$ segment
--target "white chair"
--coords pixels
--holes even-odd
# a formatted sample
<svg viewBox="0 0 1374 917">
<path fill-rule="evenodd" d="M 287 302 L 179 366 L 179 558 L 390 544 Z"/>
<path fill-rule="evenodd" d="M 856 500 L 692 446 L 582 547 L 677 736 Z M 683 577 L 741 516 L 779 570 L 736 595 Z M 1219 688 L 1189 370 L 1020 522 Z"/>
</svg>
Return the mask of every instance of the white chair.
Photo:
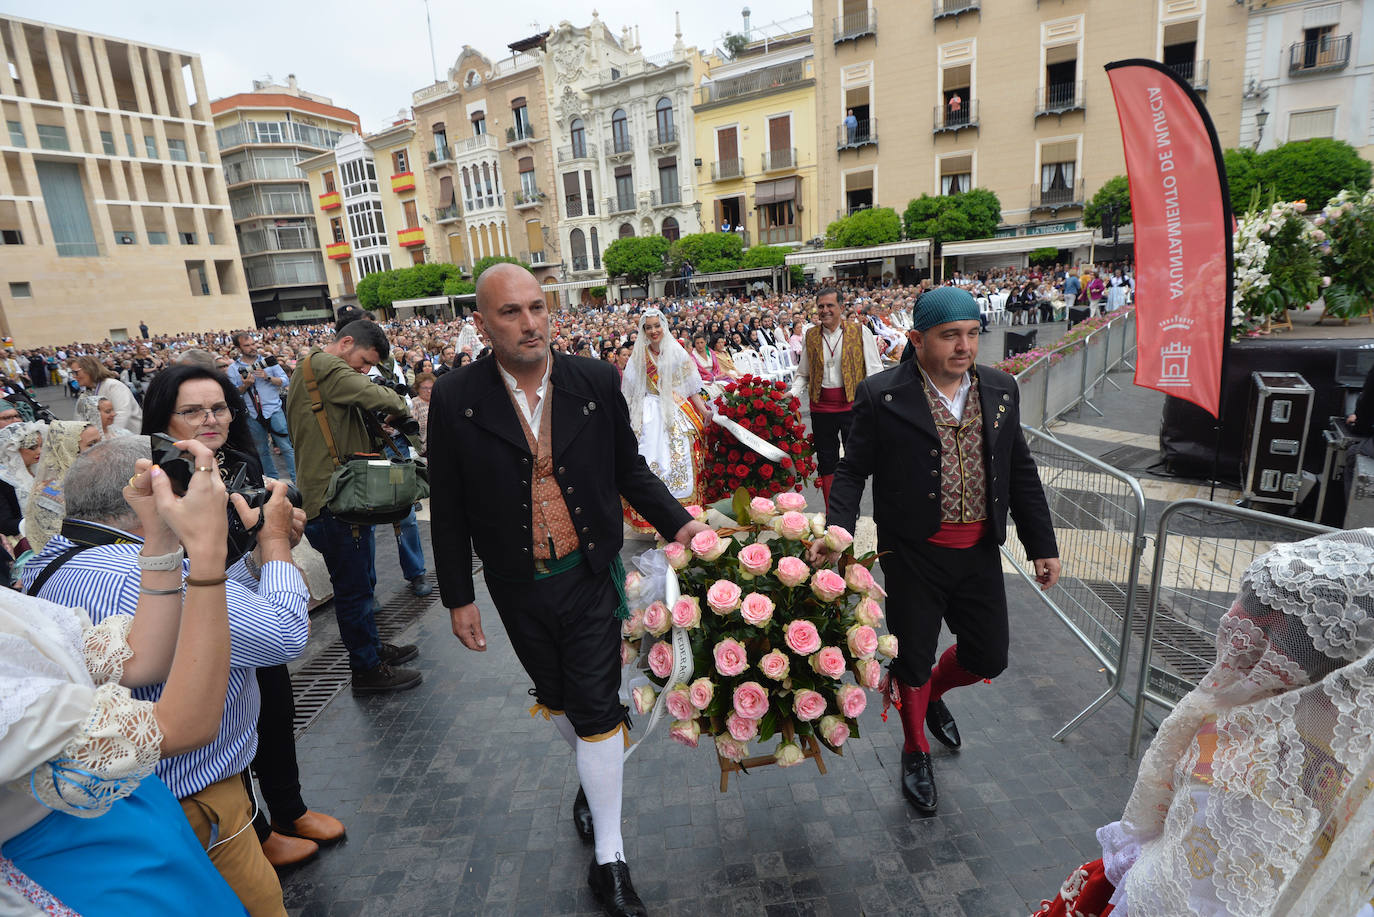
<svg viewBox="0 0 1374 917">
<path fill-rule="evenodd" d="M 995 324 L 1000 324 L 1007 320 L 1007 316 L 1005 306 L 1008 298 L 1008 294 L 1004 292 L 992 293 L 988 298 L 988 312 L 990 317 L 990 321 Z"/>
</svg>

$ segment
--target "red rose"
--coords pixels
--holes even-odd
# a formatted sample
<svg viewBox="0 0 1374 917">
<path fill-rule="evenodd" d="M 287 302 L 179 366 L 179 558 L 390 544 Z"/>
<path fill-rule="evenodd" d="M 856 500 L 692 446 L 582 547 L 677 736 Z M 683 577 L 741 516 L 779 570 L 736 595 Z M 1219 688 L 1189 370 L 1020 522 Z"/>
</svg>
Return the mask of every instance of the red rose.
<svg viewBox="0 0 1374 917">
<path fill-rule="evenodd" d="M 740 458 L 740 452 L 736 448 L 729 451 L 727 457 L 728 461 L 733 464 L 738 462 Z"/>
<path fill-rule="evenodd" d="M 740 478 L 743 478 L 748 475 L 748 469 L 744 464 L 735 465 L 735 475 Z"/>
<path fill-rule="evenodd" d="M 781 438 L 784 434 L 783 428 L 779 425 L 774 425 L 772 428 L 773 437 L 777 438 Z"/>
<path fill-rule="evenodd" d="M 779 463 L 783 468 L 788 469 L 793 468 L 793 460 L 786 456 L 783 456 Z M 721 466 L 717 466 L 718 469 Z M 716 472 L 719 473 L 719 470 Z"/>
<path fill-rule="evenodd" d="M 768 464 L 764 464 L 758 469 L 759 473 L 763 478 L 768 479 L 772 477 L 774 469 L 772 465 Z"/>
<path fill-rule="evenodd" d="M 743 456 L 743 462 L 749 465 L 752 465 L 758 461 L 758 457 L 756 453 L 749 451 Z"/>
</svg>

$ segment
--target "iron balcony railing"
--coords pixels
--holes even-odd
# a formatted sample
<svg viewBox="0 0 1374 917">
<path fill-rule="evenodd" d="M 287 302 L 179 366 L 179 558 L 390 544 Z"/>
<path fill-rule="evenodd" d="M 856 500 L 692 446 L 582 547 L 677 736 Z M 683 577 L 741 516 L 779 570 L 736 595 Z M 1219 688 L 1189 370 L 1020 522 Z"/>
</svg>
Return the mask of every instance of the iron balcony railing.
<svg viewBox="0 0 1374 917">
<path fill-rule="evenodd" d="M 633 212 L 636 208 L 635 199 L 633 195 L 626 195 L 624 196 L 613 196 L 606 199 L 606 212 L 609 214 L 616 214 L 629 212 Z"/>
<path fill-rule="evenodd" d="M 759 230 L 759 242 L 763 245 L 769 245 L 801 241 L 801 226 L 778 226 Z"/>
<path fill-rule="evenodd" d="M 607 148 L 607 155 L 617 155 L 633 153 L 633 143 L 631 137 L 626 133 L 624 134 L 613 134 Z"/>
<path fill-rule="evenodd" d="M 741 157 L 716 161 L 712 163 L 711 170 L 712 180 L 727 180 L 739 178 L 745 176 L 744 161 Z"/>
<path fill-rule="evenodd" d="M 958 108 L 951 108 L 948 104 L 936 106 L 934 110 L 934 125 L 933 132 L 938 133 L 946 131 L 957 131 L 978 126 L 978 100 L 968 100 L 955 96 L 961 100 Z"/>
<path fill-rule="evenodd" d="M 675 206 L 681 203 L 681 194 L 680 189 L 673 187 L 666 189 L 656 189 L 646 192 L 649 208 Z"/>
<path fill-rule="evenodd" d="M 456 199 L 452 204 L 444 208 L 436 208 L 435 213 L 435 218 L 436 222 L 445 222 L 461 218 L 462 214 L 461 208 Z"/>
<path fill-rule="evenodd" d="M 519 259 L 532 266 L 538 266 L 550 263 L 546 252 L 542 250 L 531 252 L 522 252 Z"/>
<path fill-rule="evenodd" d="M 597 144 L 593 141 L 584 141 L 580 143 L 567 145 L 559 148 L 557 158 L 560 163 L 584 159 L 595 159 L 598 154 Z"/>
<path fill-rule="evenodd" d="M 1289 74 L 1310 73 L 1343 69 L 1348 65 L 1350 56 L 1351 34 L 1338 36 L 1328 35 L 1308 41 L 1294 43 L 1290 48 L 1289 61 Z"/>
<path fill-rule="evenodd" d="M 876 35 L 876 9 L 869 9 L 843 15 L 834 19 L 833 23 L 834 33 L 834 43 L 838 44 L 845 41 L 856 41 L 864 37 Z"/>
<path fill-rule="evenodd" d="M 806 61 L 793 61 L 702 85 L 697 94 L 698 104 L 705 104 L 727 100 L 769 90 L 785 88 L 804 81 L 807 77 Z"/>
<path fill-rule="evenodd" d="M 672 145 L 678 143 L 678 133 L 675 125 L 671 124 L 651 131 L 649 140 L 650 146 L 659 147 Z"/>
<path fill-rule="evenodd" d="M 1052 186 L 1047 188 L 1038 183 L 1031 187 L 1030 206 L 1032 210 L 1055 210 L 1083 206 L 1085 199 L 1085 187 L 1084 180 L 1080 179 L 1067 185 Z"/>
<path fill-rule="evenodd" d="M 870 144 L 876 145 L 878 140 L 876 118 L 858 119 L 854 125 L 848 125 L 842 122 L 837 129 L 837 150 L 856 149 Z"/>
<path fill-rule="evenodd" d="M 543 202 L 546 197 L 545 193 L 537 188 L 532 189 L 523 189 L 513 192 L 513 206 L 518 209 L 528 207 L 536 206 Z"/>
<path fill-rule="evenodd" d="M 765 172 L 796 167 L 797 159 L 795 147 L 783 149 L 766 151 L 762 155 L 762 169 Z"/>
<path fill-rule="evenodd" d="M 589 207 L 584 210 L 583 202 L 580 197 L 566 197 L 564 200 L 563 211 L 563 215 L 567 217 L 580 217 L 584 215 L 594 215 L 594 208 Z"/>
<path fill-rule="evenodd" d="M 1051 83 L 1037 91 L 1035 117 L 1066 113 L 1084 109 L 1084 82 L 1073 82 Z"/>
<path fill-rule="evenodd" d="M 587 255 L 574 255 L 572 258 L 572 269 L 575 271 L 584 271 L 589 270 L 589 261 Z"/>
<path fill-rule="evenodd" d="M 524 124 L 507 128 L 506 133 L 506 137 L 508 144 L 516 144 L 528 141 L 534 139 L 534 130 L 531 124 Z"/>
<path fill-rule="evenodd" d="M 1168 65 L 1175 73 L 1195 90 L 1204 91 L 1208 88 L 1209 66 L 1209 60 L 1204 59 L 1193 61 L 1184 61 Z"/>
<path fill-rule="evenodd" d="M 932 0 L 933 19 L 937 21 L 946 17 L 956 17 L 963 13 L 980 11 L 980 0 Z"/>
</svg>

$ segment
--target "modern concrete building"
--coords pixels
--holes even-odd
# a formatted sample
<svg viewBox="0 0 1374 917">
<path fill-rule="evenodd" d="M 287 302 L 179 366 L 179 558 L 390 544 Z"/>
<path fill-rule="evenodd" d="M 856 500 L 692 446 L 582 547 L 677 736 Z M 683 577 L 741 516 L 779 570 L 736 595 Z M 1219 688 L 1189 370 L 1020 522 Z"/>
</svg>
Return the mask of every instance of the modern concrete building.
<svg viewBox="0 0 1374 917">
<path fill-rule="evenodd" d="M 333 304 L 356 303 L 355 283 L 371 273 L 444 259 L 447 243 L 442 226 L 431 217 L 432 202 L 419 165 L 426 147 L 414 121 L 402 118 L 390 127 L 369 135 L 343 134 L 333 151 L 302 161 L 299 165 L 308 177 L 308 193 L 314 204 L 315 227 L 325 247 L 327 284 Z"/>
<path fill-rule="evenodd" d="M 1083 206 L 1106 180 L 1125 171 L 1118 120 L 1104 66 L 1112 60 L 1141 57 L 1169 63 L 1202 94 L 1224 146 L 1236 146 L 1240 135 L 1247 9 L 1233 0 L 1070 0 L 983 4 L 981 0 L 930 0 L 926 3 L 885 0 L 814 0 L 820 201 L 823 223 L 862 207 L 887 206 L 902 212 L 911 198 L 982 188 L 993 190 L 1001 201 L 1004 242 L 987 250 L 987 263 L 1013 264 L 1031 249 L 1049 245 L 1087 256 L 1090 237 L 1082 231 Z"/>
<path fill-rule="evenodd" d="M 0 140 L 0 331 L 22 346 L 135 337 L 141 319 L 155 332 L 245 328 L 253 325 L 199 57 L 193 54 L 0 15 L 0 102 L 7 128 Z"/>
<path fill-rule="evenodd" d="M 333 105 L 331 99 L 301 90 L 292 74 L 286 85 L 254 80 L 251 93 L 236 94 L 212 101 L 211 110 L 256 324 L 318 321 L 330 317 L 330 305 L 321 244 L 316 232 L 307 178 L 298 163 L 334 149 L 342 134 L 361 130 L 356 113 Z"/>
<path fill-rule="evenodd" d="M 1249 3 L 1244 74 L 1244 100 L 1240 123 L 1240 145 L 1263 150 L 1288 142 L 1322 137 L 1343 140 L 1358 149 L 1367 158 L 1374 158 L 1374 123 L 1371 119 L 1374 89 L 1374 16 L 1365 16 L 1364 4 L 1353 0 L 1270 0 Z"/>
</svg>

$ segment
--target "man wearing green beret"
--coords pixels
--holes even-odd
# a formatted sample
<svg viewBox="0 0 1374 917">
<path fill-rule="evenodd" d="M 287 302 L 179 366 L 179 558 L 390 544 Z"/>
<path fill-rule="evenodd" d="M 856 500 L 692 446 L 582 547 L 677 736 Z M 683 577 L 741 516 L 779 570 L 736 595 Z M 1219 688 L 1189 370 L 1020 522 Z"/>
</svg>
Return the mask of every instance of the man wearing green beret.
<svg viewBox="0 0 1374 917">
<path fill-rule="evenodd" d="M 900 694 L 904 737 L 902 791 L 922 815 L 936 812 L 937 796 L 926 729 L 952 750 L 961 747 L 959 731 L 942 697 L 949 689 L 996 677 L 1007 667 L 1008 618 L 999 547 L 1005 541 L 1008 509 L 1043 590 L 1055 585 L 1060 571 L 1057 543 L 1036 466 L 1020 429 L 1018 388 L 1010 374 L 976 363 L 981 313 L 971 293 L 949 285 L 925 292 L 916 302 L 909 339 L 914 358 L 862 382 L 856 391 L 851 431 L 831 489 L 828 521 L 853 532 L 865 481 L 872 476 L 878 544 L 888 597 L 888 627 L 898 638 L 899 653 L 890 670 Z M 957 639 L 936 664 L 935 653 L 943 620 Z M 812 560 L 825 560 L 824 545 L 817 545 Z"/>
</svg>

